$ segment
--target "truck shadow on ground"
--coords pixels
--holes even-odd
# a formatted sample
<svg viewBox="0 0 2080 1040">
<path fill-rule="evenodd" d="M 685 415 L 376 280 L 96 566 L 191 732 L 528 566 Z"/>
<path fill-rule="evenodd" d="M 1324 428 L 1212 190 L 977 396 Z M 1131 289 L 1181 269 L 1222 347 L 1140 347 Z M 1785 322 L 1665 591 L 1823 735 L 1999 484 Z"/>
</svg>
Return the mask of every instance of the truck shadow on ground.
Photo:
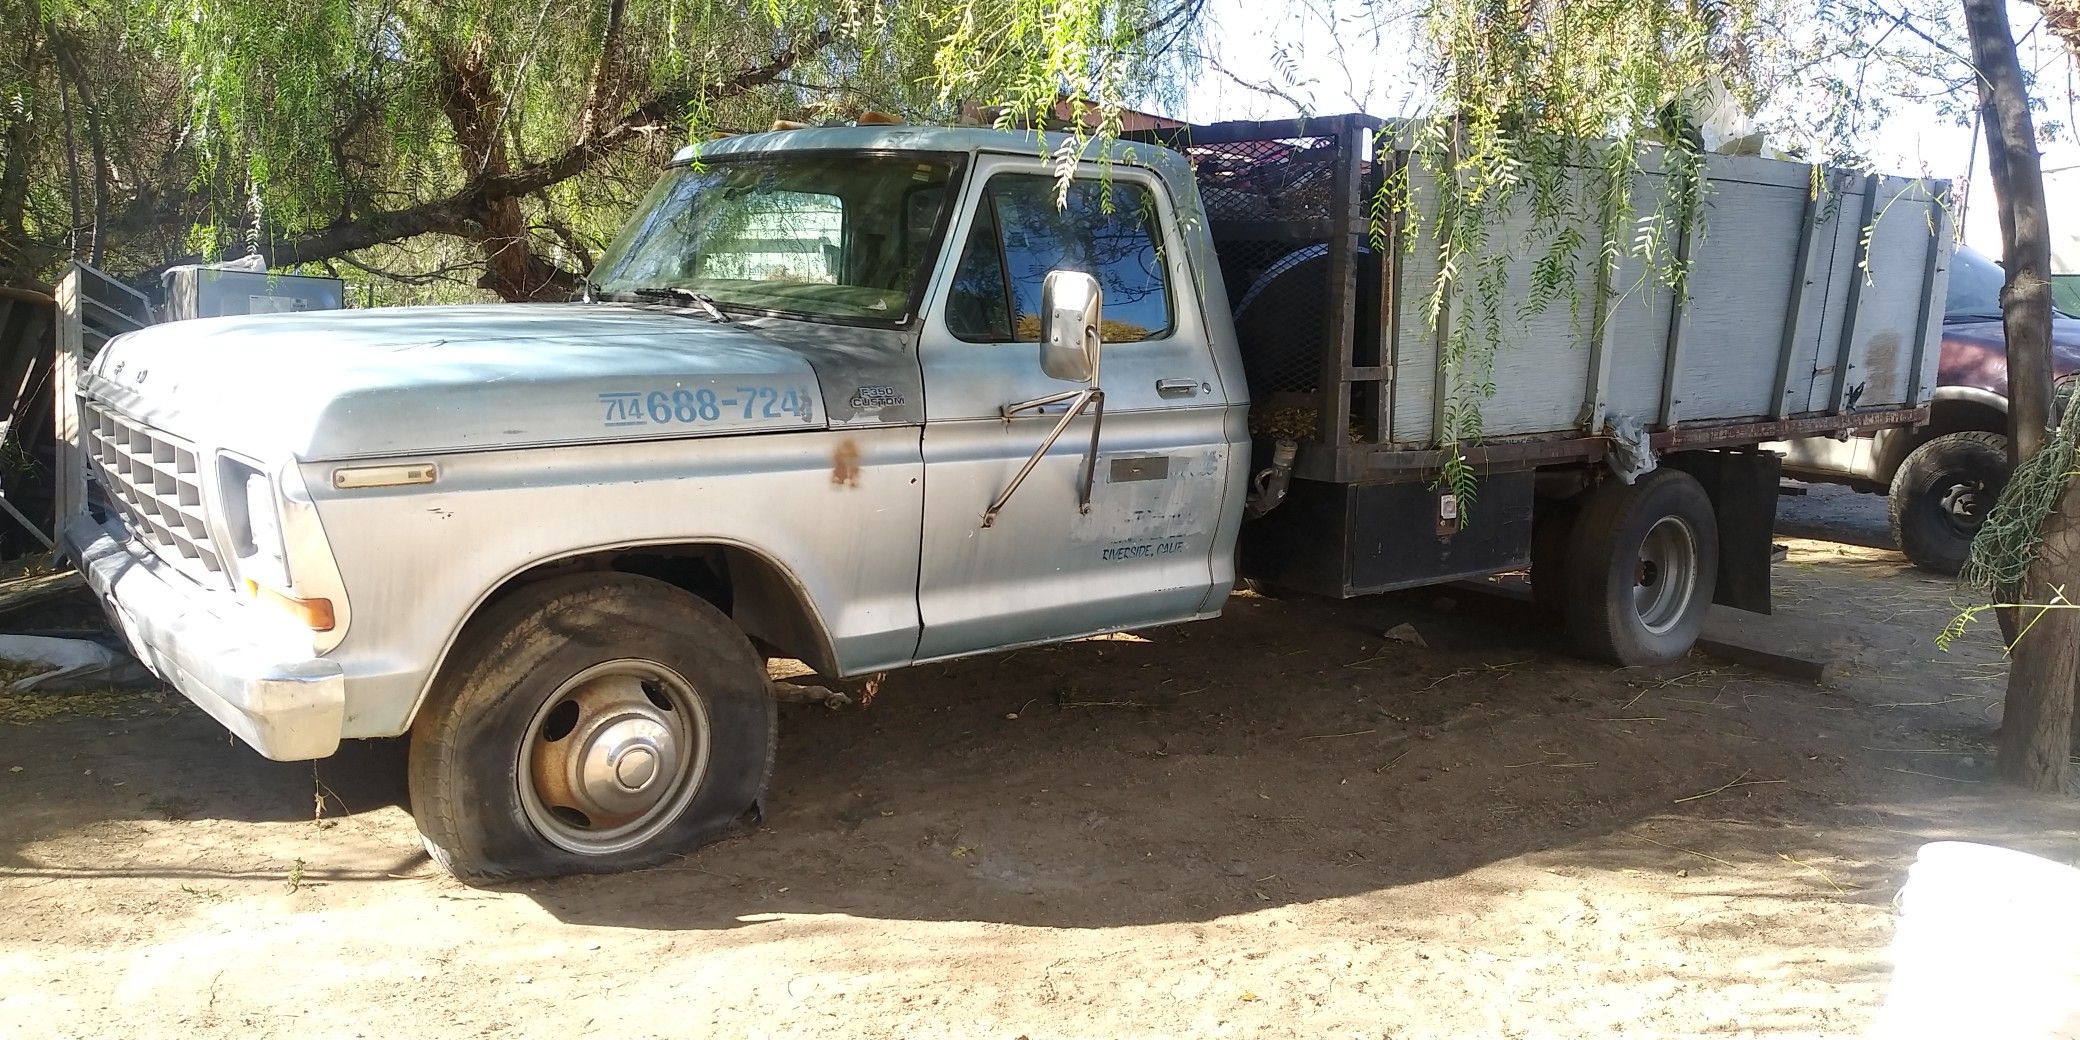
<svg viewBox="0 0 2080 1040">
<path fill-rule="evenodd" d="M 1712 866 L 1678 847 L 1693 810 L 1754 820 L 1757 835 L 1836 824 L 1855 779 L 1840 746 L 1847 720 L 1814 693 L 1696 657 L 1660 670 L 1619 670 L 1570 658 L 1534 608 L 1438 592 L 1349 603 L 1243 598 L 1223 620 L 901 673 L 864 712 L 788 711 L 766 826 L 663 868 L 620 877 L 576 878 L 517 886 L 565 922 L 647 928 L 733 928 L 803 913 L 1081 928 L 1209 919 L 1294 903 L 1365 895 L 1547 850 L 1607 867 L 1661 872 Z M 1678 800 L 1746 777 L 1771 781 L 1693 804 Z M 1903 866 L 1914 846 L 1897 833 L 1871 856 Z M 1778 836 L 1755 849 L 1773 864 L 1803 844 Z M 1602 841 L 1646 824 L 1669 838 Z M 1868 899 L 1890 899 L 1885 878 L 1870 877 Z M 1804 898 L 1814 893 L 1811 878 L 1788 883 Z"/>
<path fill-rule="evenodd" d="M 38 698 L 83 699 L 106 714 L 64 716 L 27 725 L 0 726 L 0 768 L 7 769 L 9 810 L 0 817 L 0 875 L 15 877 L 283 878 L 303 856 L 270 854 L 284 825 L 303 825 L 318 845 L 338 835 L 358 853 L 376 851 L 358 839 L 369 833 L 381 811 L 407 806 L 404 741 L 349 741 L 331 758 L 317 762 L 273 762 L 233 739 L 209 717 L 170 691 L 149 693 L 44 694 Z M 295 869 L 313 880 L 378 880 L 424 868 L 425 853 L 412 842 L 374 856 L 349 856 L 332 865 Z M 91 858 L 73 856 L 67 838 L 81 834 L 107 847 Z M 56 850 L 37 846 L 55 838 Z M 106 840 L 120 829 L 122 841 Z"/>
<path fill-rule="evenodd" d="M 668 865 L 628 874 L 503 885 L 568 923 L 651 929 L 733 929 L 803 914 L 1084 928 L 1211 919 L 1273 907 L 1375 893 L 1526 855 L 1667 874 L 1746 856 L 1719 845 L 1687 852 L 1685 832 L 1704 816 L 1755 827 L 1754 857 L 1800 856 L 1792 831 L 1836 827 L 1875 774 L 1848 761 L 1842 745 L 1883 740 L 1812 688 L 1783 684 L 1696 656 L 1663 669 L 1616 669 L 1567 657 L 1557 632 L 1530 606 L 1438 591 L 1347 602 L 1239 596 L 1219 620 L 897 672 L 870 706 L 839 711 L 804 705 L 783 710 L 779 762 L 763 825 Z M 405 812 L 403 741 L 358 742 L 323 763 L 272 763 L 229 741 L 205 716 L 186 710 L 170 718 L 82 719 L 0 729 L 0 758 L 29 767 L 13 778 L 15 808 L 0 827 L 0 862 L 13 877 L 281 877 L 337 884 L 433 876 Z M 102 832 L 129 822 L 153 837 L 129 855 L 86 859 L 29 846 L 55 834 Z M 1902 866 L 1913 845 L 1897 831 L 1870 856 Z M 1886 877 L 1847 880 L 1871 899 L 1891 898 Z M 1745 778 L 1768 780 L 1696 801 L 1677 801 Z M 1818 882 L 1786 880 L 1801 898 Z"/>
</svg>

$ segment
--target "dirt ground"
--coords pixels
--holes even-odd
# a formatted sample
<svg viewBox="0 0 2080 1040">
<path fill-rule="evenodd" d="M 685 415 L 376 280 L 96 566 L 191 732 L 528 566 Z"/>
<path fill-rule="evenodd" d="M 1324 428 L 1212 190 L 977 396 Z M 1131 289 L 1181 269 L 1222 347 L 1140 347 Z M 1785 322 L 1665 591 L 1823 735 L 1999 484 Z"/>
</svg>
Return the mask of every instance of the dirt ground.
<svg viewBox="0 0 2080 1040">
<path fill-rule="evenodd" d="M 8 697 L 0 734 L 0 1036 L 588 1037 L 1521 1037 L 1860 1034 L 1887 993 L 1894 898 L 1920 844 L 1945 837 L 1987 841 L 2072 861 L 2080 851 L 2080 803 L 2015 796 L 1986 781 L 2004 671 L 1987 623 L 1945 653 L 1931 645 L 1957 593 L 1886 550 L 1792 538 L 1778 578 L 1779 609 L 1845 645 L 1850 667 L 1827 687 L 1791 682 L 1698 656 L 1662 670 L 1615 670 L 1570 659 L 1533 609 L 1454 589 L 1341 603 L 1240 596 L 1222 620 L 897 673 L 867 709 L 785 708 L 777 776 L 765 825 L 664 869 L 476 890 L 433 871 L 403 806 L 403 744 L 359 744 L 318 765 L 267 763 L 176 698 L 159 695 Z M 1384 638 L 1407 622 L 1427 645 Z"/>
</svg>

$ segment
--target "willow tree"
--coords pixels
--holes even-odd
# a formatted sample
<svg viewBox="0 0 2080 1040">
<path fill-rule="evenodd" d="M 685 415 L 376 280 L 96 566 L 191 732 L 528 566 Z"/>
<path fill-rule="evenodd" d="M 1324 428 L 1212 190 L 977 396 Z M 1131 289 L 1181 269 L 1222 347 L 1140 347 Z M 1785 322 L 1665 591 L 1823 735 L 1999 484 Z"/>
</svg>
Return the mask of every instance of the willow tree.
<svg viewBox="0 0 2080 1040">
<path fill-rule="evenodd" d="M 1603 312 L 1592 297 L 1632 292 L 1619 273 L 1629 264 L 1681 294 L 1686 288 L 1679 238 L 1700 231 L 1703 153 L 1695 125 L 1702 104 L 1727 86 L 1752 95 L 1750 60 L 1761 38 L 1760 0 L 1589 0 L 1429 0 L 1419 17 L 1431 103 L 1416 119 L 1387 129 L 1407 141 L 1413 160 L 1398 179 L 1384 183 L 1373 208 L 1376 240 L 1391 210 L 1434 215 L 1428 234 L 1408 237 L 1409 248 L 1436 248 L 1438 274 L 1427 288 L 1426 317 L 1441 336 L 1446 393 L 1441 442 L 1444 481 L 1470 502 L 1476 483 L 1465 452 L 1482 437 L 1481 403 L 1492 394 L 1495 358 L 1510 345 L 1510 329 L 1530 314 L 1558 304 L 1582 314 Z M 1512 258 L 1535 254 L 1525 313 L 1502 314 Z M 1531 241 L 1496 241 L 1492 232 L 1513 209 L 1532 217 Z M 1662 195 L 1639 199 L 1633 188 L 1650 153 L 1664 175 Z M 1408 174 L 1416 168 L 1435 174 L 1420 181 Z"/>
<path fill-rule="evenodd" d="M 20 48 L 1 87 L 0 130 L 12 145 L 0 180 L 0 228 L 19 258 L 14 268 L 75 249 L 76 228 L 123 239 L 131 274 L 195 259 L 257 254 L 274 266 L 341 264 L 410 282 L 462 271 L 509 300 L 564 296 L 659 164 L 688 139 L 763 127 L 775 119 L 845 118 L 869 110 L 950 121 L 963 110 L 1050 111 L 1062 94 L 1115 113 L 1127 83 L 1138 96 L 1177 79 L 1166 54 L 1193 30 L 1200 0 L 33 0 L 9 9 L 22 22 L 0 49 Z M 56 111 L 91 79 L 70 75 L 51 56 L 96 47 L 111 63 L 171 88 L 157 106 L 136 105 L 119 114 L 160 132 L 145 137 L 165 160 L 131 165 L 159 176 L 114 177 L 106 213 L 81 216 L 47 198 L 16 203 L 28 183 L 78 183 L 79 157 L 63 145 Z"/>
</svg>

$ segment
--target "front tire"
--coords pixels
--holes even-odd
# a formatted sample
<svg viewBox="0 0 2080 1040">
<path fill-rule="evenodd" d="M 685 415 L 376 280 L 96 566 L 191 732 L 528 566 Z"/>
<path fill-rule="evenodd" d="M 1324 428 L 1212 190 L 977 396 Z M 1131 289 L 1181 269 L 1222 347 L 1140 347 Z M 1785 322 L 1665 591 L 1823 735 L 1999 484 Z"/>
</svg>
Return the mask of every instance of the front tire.
<svg viewBox="0 0 2080 1040">
<path fill-rule="evenodd" d="M 1627 485 L 1612 480 L 1582 495 L 1566 559 L 1567 623 L 1571 640 L 1582 654 L 1624 666 L 1665 664 L 1687 655 L 1700 632 L 1716 588 L 1718 552 L 1715 512 L 1701 485 L 1688 474 L 1660 468 Z"/>
<path fill-rule="evenodd" d="M 778 726 L 761 659 L 744 635 L 715 607 L 667 583 L 629 574 L 584 574 L 543 581 L 497 602 L 465 632 L 412 727 L 409 770 L 412 812 L 431 858 L 460 878 L 477 883 L 648 866 L 715 840 L 762 797 L 771 769 Z"/>
<path fill-rule="evenodd" d="M 1946 575 L 1958 574 L 1967 559 L 1972 539 L 2008 481 L 2010 469 L 2006 436 L 1982 431 L 1967 431 L 1935 437 L 1909 454 L 1893 477 L 1889 497 L 1889 518 L 1892 535 L 1905 556 L 1917 567 Z"/>
</svg>

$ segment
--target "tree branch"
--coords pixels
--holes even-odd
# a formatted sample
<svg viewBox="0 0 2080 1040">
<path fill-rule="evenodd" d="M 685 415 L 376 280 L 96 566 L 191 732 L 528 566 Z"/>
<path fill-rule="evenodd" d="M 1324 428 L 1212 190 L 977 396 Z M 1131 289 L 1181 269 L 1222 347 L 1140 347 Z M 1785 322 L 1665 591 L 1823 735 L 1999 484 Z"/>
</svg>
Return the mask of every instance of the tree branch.
<svg viewBox="0 0 2080 1040">
<path fill-rule="evenodd" d="M 1211 55 L 1202 55 L 1201 59 L 1223 76 L 1242 88 L 1283 101 L 1292 106 L 1297 114 L 1305 115 L 1313 111 L 1313 106 L 1274 84 L 1254 82 L 1243 78 L 1231 70 Z"/>
<path fill-rule="evenodd" d="M 645 134 L 664 129 L 695 101 L 733 98 L 776 81 L 804 59 L 828 47 L 835 38 L 834 30 L 822 29 L 771 57 L 768 61 L 712 83 L 655 92 L 554 156 L 507 171 L 493 171 L 477 177 L 446 197 L 394 209 L 343 217 L 316 229 L 281 237 L 267 236 L 259 250 L 270 266 L 294 265 L 336 257 L 345 252 L 427 233 L 444 233 L 477 240 L 483 234 L 479 218 L 489 203 L 532 194 L 581 174 L 609 154 Z M 143 280 L 155 279 L 166 267 L 202 260 L 201 256 L 178 257 L 141 274 Z"/>
<path fill-rule="evenodd" d="M 700 98 L 719 99 L 737 96 L 775 81 L 806 57 L 830 45 L 835 35 L 827 28 L 774 57 L 766 63 L 719 82 L 699 87 L 654 93 L 589 138 L 583 138 L 552 158 L 518 169 L 507 175 L 482 178 L 475 185 L 484 195 L 500 197 L 530 194 L 576 175 L 604 155 L 643 134 L 668 126 L 675 116 Z"/>
</svg>

